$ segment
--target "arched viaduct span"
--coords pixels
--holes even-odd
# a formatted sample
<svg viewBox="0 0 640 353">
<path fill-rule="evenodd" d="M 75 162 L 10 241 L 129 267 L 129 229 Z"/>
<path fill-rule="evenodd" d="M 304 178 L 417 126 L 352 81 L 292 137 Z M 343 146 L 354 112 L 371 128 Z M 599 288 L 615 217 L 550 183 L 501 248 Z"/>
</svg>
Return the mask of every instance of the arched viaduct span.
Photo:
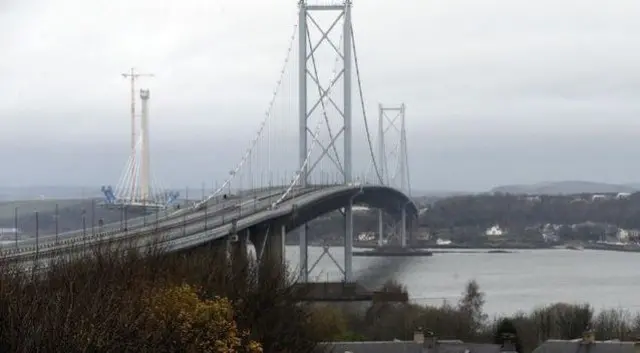
<svg viewBox="0 0 640 353">
<path fill-rule="evenodd" d="M 329 212 L 340 209 L 349 203 L 379 208 L 395 216 L 402 213 L 404 207 L 407 217 L 415 217 L 418 211 L 416 206 L 410 198 L 397 189 L 385 186 L 362 184 L 364 185 L 345 185 L 317 188 L 313 187 L 297 190 L 294 196 L 273 207 L 273 197 L 254 201 L 251 196 L 235 201 L 237 207 L 228 207 L 219 212 L 206 214 L 198 208 L 191 209 L 189 217 L 168 220 L 166 225 L 151 225 L 131 231 L 127 234 L 114 234 L 107 237 L 103 234 L 66 240 L 60 244 L 44 244 L 36 250 L 35 247 L 11 256 L 14 260 L 22 262 L 34 261 L 34 256 L 44 264 L 49 259 L 72 252 L 83 251 L 101 242 L 116 241 L 134 242 L 136 247 L 143 249 L 151 244 L 160 245 L 170 252 L 178 252 L 205 245 L 219 239 L 229 239 L 231 235 L 240 235 L 238 245 L 245 244 L 250 237 L 260 255 L 263 251 L 282 257 L 284 249 L 284 235 L 303 224 Z M 158 233 L 163 233 L 163 238 L 158 242 Z M 239 214 L 238 208 L 242 209 Z"/>
<path fill-rule="evenodd" d="M 350 203 L 381 209 L 395 217 L 404 219 L 417 217 L 418 211 L 417 207 L 410 197 L 398 190 L 387 186 L 369 185 L 349 185 L 347 186 L 338 186 L 312 191 L 286 201 L 274 208 L 257 212 L 235 220 L 213 231 L 192 235 L 192 241 L 177 240 L 180 244 L 173 243 L 169 245 L 170 251 L 182 251 L 205 245 L 212 241 L 224 239 L 231 239 L 230 235 L 237 236 L 234 252 L 244 252 L 249 240 L 255 246 L 257 255 L 261 259 L 265 255 L 280 261 L 284 259 L 284 241 L 287 233 L 318 217 L 335 210 L 339 210 Z M 351 261 L 350 257 L 345 257 L 345 264 Z M 404 209 L 405 217 L 401 217 Z"/>
<path fill-rule="evenodd" d="M 247 230 L 251 234 L 263 232 L 268 228 L 273 229 L 278 226 L 279 231 L 289 232 L 312 220 L 330 212 L 341 209 L 351 201 L 353 205 L 361 205 L 381 209 L 395 217 L 399 218 L 404 207 L 407 217 L 416 217 L 418 212 L 417 207 L 410 197 L 398 190 L 387 186 L 371 185 L 347 185 L 345 186 L 337 186 L 311 191 L 285 201 L 273 208 L 265 204 L 255 212 L 238 217 L 234 214 L 236 210 L 225 216 L 228 222 L 208 231 L 215 234 L 203 234 L 202 230 L 189 232 L 185 235 L 193 237 L 193 241 L 179 246 L 172 246 L 170 251 L 176 251 L 202 245 L 211 240 L 223 238 L 229 235 L 240 234 Z"/>
<path fill-rule="evenodd" d="M 357 186 L 357 185 L 334 190 L 320 191 L 298 199 L 294 199 L 282 206 L 289 208 L 289 212 L 282 217 L 286 218 L 279 220 L 285 224 L 287 232 L 295 229 L 310 221 L 330 212 L 341 209 L 351 201 L 355 205 L 360 205 L 374 208 L 381 209 L 393 216 L 399 218 L 404 207 L 408 217 L 416 217 L 418 212 L 417 206 L 409 197 L 400 191 L 391 187 L 374 185 L 367 185 Z"/>
</svg>

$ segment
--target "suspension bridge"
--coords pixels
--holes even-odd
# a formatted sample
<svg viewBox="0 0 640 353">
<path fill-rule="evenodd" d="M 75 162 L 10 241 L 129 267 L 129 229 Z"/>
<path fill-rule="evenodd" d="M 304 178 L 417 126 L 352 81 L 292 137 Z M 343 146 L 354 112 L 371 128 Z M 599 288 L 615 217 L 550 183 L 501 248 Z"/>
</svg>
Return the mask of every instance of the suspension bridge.
<svg viewBox="0 0 640 353">
<path fill-rule="evenodd" d="M 211 193 L 181 209 L 170 206 L 178 196 L 152 183 L 149 147 L 150 91 L 141 89 L 141 135 L 132 134 L 132 150 L 116 189 L 109 186 L 102 187 L 108 204 L 124 207 L 150 206 L 165 210 L 161 216 L 130 219 L 127 223 L 102 224 L 91 232 L 77 231 L 28 239 L 2 249 L 4 258 L 44 269 L 52 259 L 87 251 L 107 243 L 127 242 L 138 248 L 160 245 L 169 252 L 182 251 L 220 240 L 244 250 L 249 242 L 255 247 L 258 260 L 268 256 L 284 261 L 284 239 L 287 233 L 298 232 L 300 256 L 298 281 L 306 283 L 316 263 L 309 262 L 307 230 L 309 221 L 337 209 L 344 217 L 344 260 L 335 262 L 343 275 L 344 282 L 353 284 L 353 205 L 362 205 L 379 210 L 378 243 L 382 247 L 394 236 L 404 248 L 407 244 L 407 230 L 418 211 L 411 198 L 405 122 L 405 105 L 379 106 L 377 136 L 373 136 L 374 127 L 369 125 L 351 14 L 351 0 L 336 4 L 310 4 L 303 0 L 298 3 L 298 15 L 276 86 L 258 128 L 239 162 L 231 169 L 226 180 Z M 291 139 L 290 127 L 297 121 L 297 136 Z M 286 93 L 287 78 L 298 85 Z M 395 221 L 390 225 L 383 223 L 383 212 Z M 359 159 L 354 161 L 354 148 L 358 149 Z M 276 101 L 289 103 L 277 109 Z M 135 116 L 135 109 L 132 101 L 132 122 Z M 132 78 L 132 100 L 135 98 Z M 297 140 L 297 150 L 292 145 Z"/>
</svg>

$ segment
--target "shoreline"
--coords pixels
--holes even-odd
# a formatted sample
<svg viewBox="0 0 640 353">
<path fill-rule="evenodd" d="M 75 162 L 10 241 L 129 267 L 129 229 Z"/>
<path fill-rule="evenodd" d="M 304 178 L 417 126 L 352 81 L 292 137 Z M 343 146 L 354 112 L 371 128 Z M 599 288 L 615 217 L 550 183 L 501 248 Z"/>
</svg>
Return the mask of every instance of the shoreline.
<svg viewBox="0 0 640 353">
<path fill-rule="evenodd" d="M 590 250 L 594 251 L 635 252 L 640 253 L 640 246 L 627 246 L 600 244 L 584 244 L 579 248 L 569 247 L 565 244 L 553 246 L 541 246 L 526 244 L 512 244 L 499 246 L 491 244 L 465 245 L 428 245 L 412 247 L 414 249 L 428 250 L 435 254 L 442 253 L 513 253 L 519 250 L 570 250 L 577 251 Z M 344 244 L 337 242 L 328 242 L 326 243 L 310 243 L 309 247 L 321 247 L 325 246 L 336 247 L 343 247 Z M 374 243 L 362 243 L 354 242 L 354 249 L 372 249 L 378 246 Z M 298 246 L 299 243 L 287 242 L 285 246 Z"/>
</svg>

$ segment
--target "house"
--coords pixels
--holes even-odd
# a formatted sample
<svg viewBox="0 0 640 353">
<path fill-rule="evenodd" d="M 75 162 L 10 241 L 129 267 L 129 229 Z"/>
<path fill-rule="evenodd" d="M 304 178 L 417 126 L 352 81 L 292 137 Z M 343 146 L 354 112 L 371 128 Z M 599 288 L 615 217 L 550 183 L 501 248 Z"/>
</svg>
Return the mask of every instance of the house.
<svg viewBox="0 0 640 353">
<path fill-rule="evenodd" d="M 621 242 L 627 242 L 629 239 L 630 235 L 628 230 L 620 228 L 617 232 L 616 235 L 617 240 Z"/>
<path fill-rule="evenodd" d="M 636 240 L 640 238 L 640 230 L 636 229 L 628 229 L 627 231 L 630 239 L 636 239 Z"/>
<path fill-rule="evenodd" d="M 604 341 L 596 341 L 593 331 L 588 331 L 584 333 L 582 338 L 573 340 L 548 340 L 532 351 L 532 353 L 563 353 L 567 352 L 576 353 L 640 353 L 640 342 L 623 342 L 618 340 Z"/>
<path fill-rule="evenodd" d="M 0 228 L 0 240 L 5 240 L 10 238 L 13 239 L 17 236 L 21 235 L 22 232 L 18 229 L 14 228 Z"/>
<path fill-rule="evenodd" d="M 19 229 L 13 228 L 0 228 L 0 235 L 9 234 L 13 235 L 21 233 Z"/>
<path fill-rule="evenodd" d="M 498 226 L 500 225 L 495 225 L 489 228 L 485 231 L 485 235 L 488 237 L 499 237 L 503 235 L 504 235 L 505 232 Z"/>
<path fill-rule="evenodd" d="M 437 238 L 436 243 L 436 245 L 451 245 L 453 241 L 446 239 Z"/>
<path fill-rule="evenodd" d="M 422 331 L 418 331 L 414 333 L 414 339 L 411 341 L 396 340 L 392 341 L 375 341 L 353 342 L 320 342 L 316 348 L 316 353 L 343 353 L 347 352 L 352 353 L 497 353 L 506 352 L 501 346 L 496 344 L 476 343 L 467 343 L 460 340 L 441 340 L 434 336 L 426 337 Z"/>
<path fill-rule="evenodd" d="M 525 200 L 530 203 L 540 203 L 541 201 L 541 197 L 538 195 L 528 195 L 530 196 L 525 196 Z"/>
<path fill-rule="evenodd" d="M 359 241 L 363 242 L 376 240 L 376 233 L 374 232 L 362 232 L 358 234 L 357 239 Z"/>
</svg>

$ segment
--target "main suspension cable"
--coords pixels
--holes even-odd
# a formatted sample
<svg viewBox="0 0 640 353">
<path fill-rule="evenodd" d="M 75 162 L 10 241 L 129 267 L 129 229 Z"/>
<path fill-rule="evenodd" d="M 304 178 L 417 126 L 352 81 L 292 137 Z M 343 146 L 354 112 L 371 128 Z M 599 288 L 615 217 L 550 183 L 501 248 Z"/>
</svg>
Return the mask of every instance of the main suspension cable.
<svg viewBox="0 0 640 353">
<path fill-rule="evenodd" d="M 230 175 L 219 188 L 203 200 L 194 203 L 192 206 L 196 208 L 207 202 L 216 196 L 226 188 L 229 183 L 233 180 L 251 154 L 251 152 L 265 129 L 268 120 L 272 115 L 272 111 L 283 80 L 286 69 L 290 59 L 294 41 L 297 33 L 298 23 L 296 22 L 293 27 L 293 32 L 291 36 L 285 59 L 277 82 L 264 117 L 256 135 L 252 140 L 249 147 L 240 161 L 233 170 Z"/>
<path fill-rule="evenodd" d="M 377 176 L 380 183 L 384 184 L 375 156 L 369 128 L 368 123 L 365 106 L 360 73 L 359 69 L 359 65 L 356 48 L 353 27 L 350 23 L 350 33 L 352 41 L 352 47 L 355 65 L 359 94 L 361 106 L 363 114 L 367 140 L 370 154 L 374 167 Z"/>
</svg>

